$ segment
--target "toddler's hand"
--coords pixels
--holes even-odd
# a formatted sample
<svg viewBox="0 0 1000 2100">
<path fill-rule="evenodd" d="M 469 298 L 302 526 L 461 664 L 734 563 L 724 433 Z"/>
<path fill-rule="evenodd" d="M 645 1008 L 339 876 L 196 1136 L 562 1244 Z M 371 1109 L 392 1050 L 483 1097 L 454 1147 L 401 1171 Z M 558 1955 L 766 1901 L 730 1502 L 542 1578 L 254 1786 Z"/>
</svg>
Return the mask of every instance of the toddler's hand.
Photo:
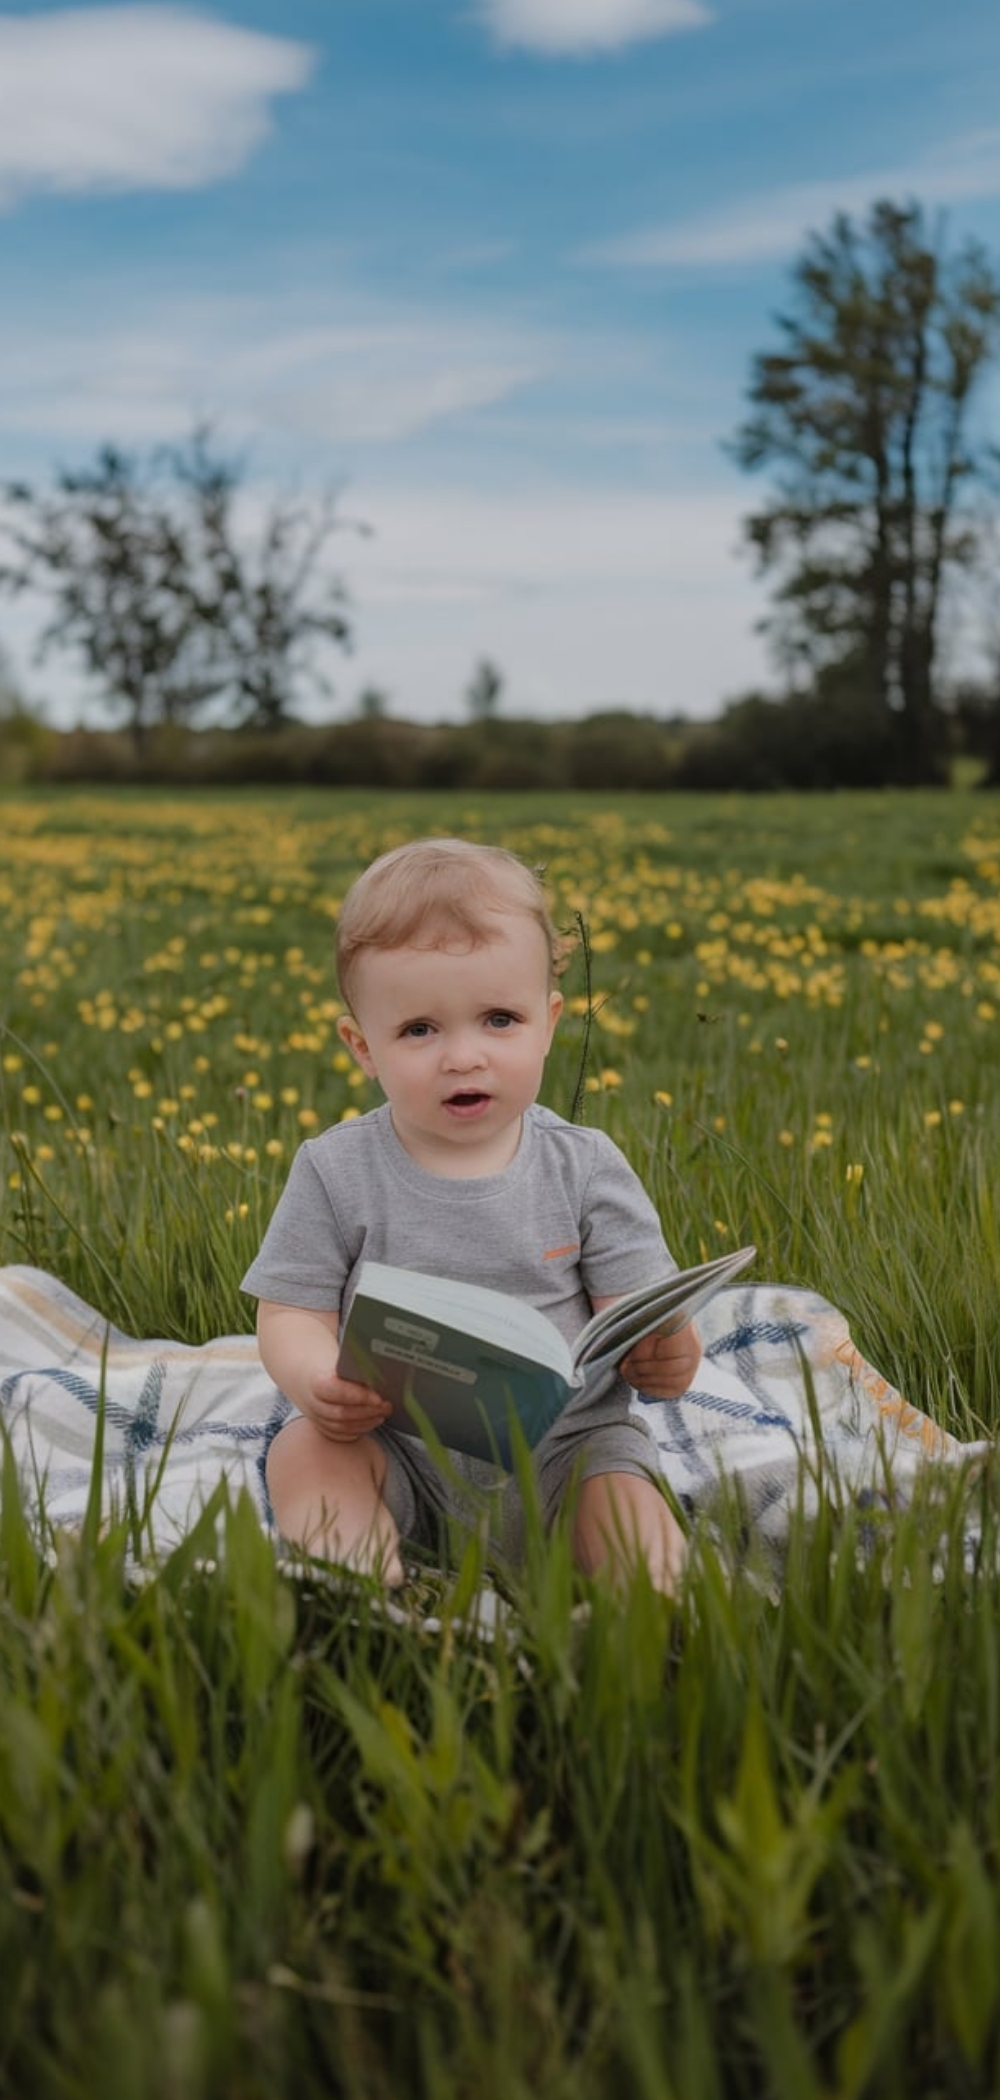
<svg viewBox="0 0 1000 2100">
<path fill-rule="evenodd" d="M 361 1384 L 340 1378 L 336 1373 L 320 1374 L 313 1380 L 310 1391 L 311 1406 L 303 1410 L 324 1435 L 335 1441 L 354 1441 L 383 1425 L 391 1411 L 389 1403 L 373 1390 Z"/>
<path fill-rule="evenodd" d="M 655 1332 L 637 1343 L 620 1365 L 621 1373 L 636 1390 L 659 1399 L 676 1399 L 689 1389 L 703 1355 L 697 1328 L 691 1322 L 671 1333 Z"/>
</svg>

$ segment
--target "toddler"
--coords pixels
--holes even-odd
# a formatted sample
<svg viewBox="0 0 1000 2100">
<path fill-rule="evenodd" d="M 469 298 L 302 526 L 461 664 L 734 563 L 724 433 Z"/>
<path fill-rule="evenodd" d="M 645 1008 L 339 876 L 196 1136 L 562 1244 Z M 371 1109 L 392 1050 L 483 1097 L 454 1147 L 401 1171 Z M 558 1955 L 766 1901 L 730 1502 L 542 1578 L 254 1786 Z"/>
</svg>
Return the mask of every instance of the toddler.
<svg viewBox="0 0 1000 2100">
<path fill-rule="evenodd" d="M 258 1298 L 258 1335 L 262 1362 L 296 1410 L 270 1446 L 266 1478 L 275 1519 L 284 1536 L 311 1552 L 398 1583 L 403 1579 L 401 1544 L 412 1540 L 438 1551 L 449 1519 L 470 1523 L 485 1494 L 508 1505 L 517 1486 L 496 1468 L 457 1452 L 439 1469 L 419 1437 L 384 1427 L 389 1409 L 375 1391 L 338 1377 L 338 1335 L 361 1261 L 368 1259 L 505 1290 L 538 1305 L 571 1340 L 595 1309 L 675 1268 L 652 1204 L 623 1155 L 606 1134 L 569 1123 L 536 1101 L 562 1001 L 556 982 L 563 950 L 536 874 L 505 850 L 446 838 L 417 841 L 382 855 L 352 885 L 339 916 L 336 965 L 346 1012 L 337 1026 L 347 1049 L 386 1096 L 383 1104 L 302 1144 L 244 1288 Z M 656 1449 L 644 1425 L 630 1414 L 630 1384 L 658 1398 L 676 1398 L 689 1387 L 702 1352 L 691 1324 L 674 1334 L 651 1336 L 570 1402 L 533 1453 L 542 1514 L 548 1524 L 566 1503 L 574 1555 L 582 1570 L 622 1574 L 642 1558 L 656 1586 L 670 1591 L 684 1563 L 684 1537 L 656 1481 Z"/>
</svg>

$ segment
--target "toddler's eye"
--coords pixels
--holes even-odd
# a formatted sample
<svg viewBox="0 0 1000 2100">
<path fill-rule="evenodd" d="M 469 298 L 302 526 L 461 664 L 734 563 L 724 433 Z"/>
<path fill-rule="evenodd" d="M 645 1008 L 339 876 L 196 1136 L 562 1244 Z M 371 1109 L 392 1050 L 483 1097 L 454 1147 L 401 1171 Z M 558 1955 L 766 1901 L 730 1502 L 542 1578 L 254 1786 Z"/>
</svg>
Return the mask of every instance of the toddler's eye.
<svg viewBox="0 0 1000 2100">
<path fill-rule="evenodd" d="M 492 1028 L 498 1030 L 509 1029 L 517 1024 L 517 1016 L 505 1010 L 501 1010 L 488 1015 L 488 1025 Z"/>
<path fill-rule="evenodd" d="M 424 1021 L 416 1021 L 405 1026 L 401 1032 L 403 1038 L 423 1039 L 431 1033 L 431 1024 Z"/>
</svg>

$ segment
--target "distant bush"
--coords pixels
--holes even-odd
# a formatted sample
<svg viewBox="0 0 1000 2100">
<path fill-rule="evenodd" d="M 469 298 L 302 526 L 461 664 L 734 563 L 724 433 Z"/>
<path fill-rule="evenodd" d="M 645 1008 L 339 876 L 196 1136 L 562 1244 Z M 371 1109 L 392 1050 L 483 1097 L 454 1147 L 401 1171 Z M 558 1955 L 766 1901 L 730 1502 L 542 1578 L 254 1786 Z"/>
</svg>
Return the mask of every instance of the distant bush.
<svg viewBox="0 0 1000 2100">
<path fill-rule="evenodd" d="M 894 779 L 894 741 L 861 698 L 849 691 L 837 695 L 817 693 L 780 700 L 756 693 L 731 703 L 719 720 L 692 727 L 676 767 L 675 786 L 711 790 L 766 791 L 784 789 L 809 790 L 886 786 Z"/>
<path fill-rule="evenodd" d="M 898 779 L 898 752 L 891 728 L 875 719 L 861 688 L 847 681 L 783 699 L 753 692 L 731 702 L 719 718 L 705 723 L 611 709 L 577 720 L 492 719 L 464 724 L 422 724 L 373 714 L 322 726 L 294 722 L 276 731 L 160 725 L 150 731 L 140 750 L 127 730 L 55 732 L 21 708 L 0 715 L 0 782 L 197 786 L 319 786 L 418 790 L 631 792 L 685 789 L 756 792 L 888 786 Z M 987 753 L 1000 725 L 1000 704 L 956 710 L 949 718 L 953 749 Z"/>
</svg>

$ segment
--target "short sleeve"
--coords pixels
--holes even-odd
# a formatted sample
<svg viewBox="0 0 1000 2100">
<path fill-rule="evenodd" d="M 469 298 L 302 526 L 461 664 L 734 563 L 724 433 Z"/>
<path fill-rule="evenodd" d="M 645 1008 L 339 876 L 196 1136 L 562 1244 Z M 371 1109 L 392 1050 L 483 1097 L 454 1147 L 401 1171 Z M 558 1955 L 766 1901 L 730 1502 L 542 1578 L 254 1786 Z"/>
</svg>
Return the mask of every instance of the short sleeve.
<svg viewBox="0 0 1000 2100">
<path fill-rule="evenodd" d="M 241 1281 L 241 1290 L 258 1298 L 315 1310 L 339 1311 L 350 1262 L 331 1200 L 306 1144 L 297 1152 L 286 1183 L 270 1220 L 259 1253 Z"/>
<path fill-rule="evenodd" d="M 677 1264 L 666 1244 L 658 1213 L 637 1175 L 612 1140 L 603 1133 L 594 1133 L 596 1144 L 594 1164 L 585 1195 L 581 1235 L 581 1277 L 591 1300 L 617 1295 L 654 1281 L 676 1270 Z"/>
</svg>

